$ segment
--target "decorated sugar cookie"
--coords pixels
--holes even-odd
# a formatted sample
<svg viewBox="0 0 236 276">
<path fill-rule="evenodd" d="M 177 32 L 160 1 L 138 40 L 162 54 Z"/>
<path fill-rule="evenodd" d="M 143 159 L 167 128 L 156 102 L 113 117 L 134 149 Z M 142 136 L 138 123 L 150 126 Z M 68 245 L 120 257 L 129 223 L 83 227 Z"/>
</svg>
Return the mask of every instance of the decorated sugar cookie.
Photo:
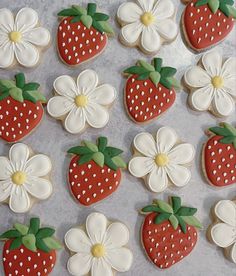
<svg viewBox="0 0 236 276">
<path fill-rule="evenodd" d="M 181 198 L 173 196 L 171 198 L 171 205 L 161 200 L 154 200 L 152 204 L 147 206 L 142 209 L 142 213 L 146 215 L 141 232 L 142 243 L 148 257 L 153 264 L 159 268 L 166 269 L 174 265 L 189 255 L 196 245 L 198 237 L 197 228 L 202 228 L 202 225 L 194 215 L 197 211 L 197 208 L 186 207 L 181 205 Z"/>
<path fill-rule="evenodd" d="M 65 75 L 58 77 L 54 82 L 55 96 L 48 101 L 47 110 L 51 116 L 63 121 L 65 129 L 70 133 L 75 134 L 79 133 L 89 126 L 95 128 L 103 128 L 108 123 L 109 119 L 108 108 L 114 101 L 116 97 L 116 92 L 115 88 L 108 84 L 98 85 L 98 77 L 95 71 L 91 70 L 86 70 L 80 73 L 76 81 L 69 76 Z"/>
<path fill-rule="evenodd" d="M 44 112 L 42 104 L 46 102 L 46 98 L 39 92 L 39 88 L 40 84 L 33 82 L 26 83 L 24 73 L 19 73 L 15 75 L 15 81 L 8 80 L 4 79 L 0 79 L 0 137 L 8 142 L 16 142 L 22 139 L 29 134 L 38 126 L 42 119 Z"/>
<path fill-rule="evenodd" d="M 59 241 L 58 241 L 52 236 L 55 232 L 54 228 L 44 227 L 40 228 L 40 220 L 37 218 L 31 218 L 29 226 L 19 223 L 15 223 L 13 229 L 7 231 L 0 236 L 0 240 L 4 241 L 3 253 L 2 256 L 3 260 L 3 264 L 5 275 L 20 275 L 45 276 L 49 275 L 52 271 L 55 265 L 56 261 L 56 250 L 58 250 L 62 247 Z"/>
<path fill-rule="evenodd" d="M 48 175 L 52 167 L 49 157 L 43 154 L 34 154 L 27 145 L 20 143 L 16 143 L 10 149 L 9 154 L 9 158 L 0 155 L 0 202 L 8 203 L 11 210 L 16 213 L 23 213 L 28 212 L 34 201 L 45 200 L 52 194 L 52 184 L 48 179 Z"/>
<path fill-rule="evenodd" d="M 131 119 L 138 123 L 145 123 L 150 121 L 160 116 L 170 108 L 175 102 L 176 96 L 175 88 L 179 88 L 180 86 L 179 82 L 174 78 L 175 72 L 176 74 L 176 69 L 171 67 L 162 67 L 162 59 L 158 58 L 153 58 L 153 64 L 150 64 L 142 60 L 138 61 L 137 65 L 129 68 L 124 71 L 125 74 L 129 76 L 126 83 L 125 92 L 125 101 L 126 109 Z"/>
<path fill-rule="evenodd" d="M 91 213 L 87 218 L 84 226 L 74 227 L 67 232 L 65 236 L 65 243 L 72 255 L 69 259 L 67 265 L 68 270 L 71 275 L 114 276 L 116 271 L 121 272 L 127 272 L 131 267 L 133 260 L 132 252 L 126 247 L 129 240 L 129 231 L 126 225 L 120 222 L 110 222 L 102 213 Z"/>
<path fill-rule="evenodd" d="M 210 240 L 218 246 L 224 249 L 225 253 L 225 256 L 234 263 L 236 264 L 236 238 L 235 234 L 236 230 L 236 205 L 235 201 L 227 200 L 220 200 L 216 205 L 214 209 L 215 221 L 215 222 L 210 228 Z"/>
<path fill-rule="evenodd" d="M 193 160 L 195 155 L 194 147 L 190 144 L 186 143 L 181 143 L 176 133 L 172 128 L 167 127 L 163 127 L 158 130 L 154 139 L 152 135 L 144 132 L 139 134 L 135 137 L 133 142 L 134 152 L 134 157 L 130 160 L 128 168 L 131 174 L 136 177 L 143 178 L 148 188 L 154 192 L 162 192 L 167 188 L 169 183 L 173 184 L 178 187 L 182 187 L 188 183 L 191 177 L 191 173 L 188 167 Z"/>
<path fill-rule="evenodd" d="M 236 71 L 236 58 L 232 57 L 228 59 L 223 62 L 221 55 L 214 49 L 213 51 L 206 53 L 202 56 L 201 64 L 198 65 L 191 68 L 186 72 L 184 77 L 186 85 L 187 85 L 191 92 L 189 96 L 189 103 L 192 108 L 198 111 L 206 111 L 208 110 L 216 116 L 221 117 L 228 116 L 233 113 L 235 109 L 236 95 L 235 85 Z"/>
<path fill-rule="evenodd" d="M 37 12 L 31 8 L 25 7 L 18 12 L 14 18 L 14 16 L 11 11 L 5 8 L 0 9 L 0 16 L 1 20 L 0 25 L 0 31 L 1 35 L 0 44 L 0 68 L 7 68 L 15 64 L 16 62 L 25 67 L 32 67 L 36 66 L 39 62 L 40 58 L 40 51 L 44 48 L 49 45 L 50 39 L 50 34 L 48 30 L 44 28 L 39 26 L 39 21 Z"/>
<path fill-rule="evenodd" d="M 210 137 L 208 141 L 204 144 L 203 149 L 202 155 L 203 163 L 203 171 L 205 176 L 207 180 L 210 184 L 218 187 L 222 187 L 231 185 L 236 183 L 236 128 L 226 123 L 222 123 L 222 126 L 218 127 L 213 127 L 209 129 L 210 133 Z"/>
<path fill-rule="evenodd" d="M 108 141 L 106 137 L 99 137 L 97 145 L 94 144 L 88 141 L 84 141 L 82 146 L 77 146 L 69 149 L 68 153 L 74 154 L 69 167 L 69 180 L 70 188 L 75 199 L 83 205 L 88 206 L 102 200 L 115 192 L 119 185 L 121 180 L 121 168 L 126 168 L 126 164 L 120 156 L 123 151 L 117 148 L 107 146 Z"/>
<path fill-rule="evenodd" d="M 75 66 L 96 57 L 102 53 L 106 47 L 108 42 L 108 36 L 113 35 L 113 30 L 109 23 L 108 24 L 109 17 L 108 15 L 97 11 L 97 7 L 95 3 L 88 3 L 87 9 L 77 5 L 72 5 L 72 7 L 61 11 L 58 14 L 58 16 L 63 18 L 59 24 L 57 37 L 58 49 L 59 54 L 63 62 L 70 66 Z"/>
<path fill-rule="evenodd" d="M 126 2 L 121 5 L 118 10 L 117 15 L 118 20 L 122 27 L 121 29 L 120 38 L 121 42 L 127 46 L 132 47 L 138 46 L 144 53 L 151 54 L 156 54 L 160 48 L 163 43 L 169 43 L 174 40 L 177 36 L 178 32 L 178 26 L 174 20 L 176 9 L 172 1 L 170 0 L 153 0 L 149 1 L 145 0 L 137 0 L 134 2 Z"/>
<path fill-rule="evenodd" d="M 213 46 L 223 41 L 232 30 L 234 25 L 234 19 L 236 19 L 236 10 L 233 6 L 235 2 L 232 0 L 181 0 L 187 5 L 183 14 L 182 19 L 183 29 L 185 37 L 189 46 L 197 51 L 201 51 Z"/>
</svg>

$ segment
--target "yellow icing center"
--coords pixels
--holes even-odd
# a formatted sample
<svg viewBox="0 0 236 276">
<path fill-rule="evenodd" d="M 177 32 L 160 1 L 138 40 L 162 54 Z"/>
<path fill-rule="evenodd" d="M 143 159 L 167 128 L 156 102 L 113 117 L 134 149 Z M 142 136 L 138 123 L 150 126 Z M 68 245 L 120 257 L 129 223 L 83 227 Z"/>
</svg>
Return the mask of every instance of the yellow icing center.
<svg viewBox="0 0 236 276">
<path fill-rule="evenodd" d="M 14 184 L 19 185 L 25 184 L 24 183 L 26 180 L 26 173 L 25 173 L 21 171 L 18 171 L 14 173 L 11 177 L 12 180 Z"/>
<path fill-rule="evenodd" d="M 85 107 L 87 105 L 88 101 L 88 100 L 87 96 L 83 95 L 78 95 L 80 96 L 76 96 L 75 101 L 76 106 L 79 107 Z"/>
<path fill-rule="evenodd" d="M 97 258 L 103 257 L 104 256 L 106 252 L 105 247 L 101 244 L 96 244 L 92 247 L 91 251 L 92 255 Z"/>
<path fill-rule="evenodd" d="M 218 89 L 223 87 L 224 83 L 224 81 L 222 77 L 220 76 L 217 76 L 213 77 L 211 81 L 213 86 Z"/>
<path fill-rule="evenodd" d="M 149 26 L 151 24 L 155 21 L 155 18 L 152 13 L 148 12 L 145 12 L 141 17 L 141 21 L 145 26 Z"/>
<path fill-rule="evenodd" d="M 161 167 L 165 166 L 169 163 L 169 159 L 167 155 L 165 154 L 158 154 L 155 158 L 155 162 L 157 166 Z"/>
<path fill-rule="evenodd" d="M 15 31 L 13 31 L 9 33 L 9 38 L 11 41 L 16 43 L 21 41 L 22 36 L 21 32 Z"/>
</svg>

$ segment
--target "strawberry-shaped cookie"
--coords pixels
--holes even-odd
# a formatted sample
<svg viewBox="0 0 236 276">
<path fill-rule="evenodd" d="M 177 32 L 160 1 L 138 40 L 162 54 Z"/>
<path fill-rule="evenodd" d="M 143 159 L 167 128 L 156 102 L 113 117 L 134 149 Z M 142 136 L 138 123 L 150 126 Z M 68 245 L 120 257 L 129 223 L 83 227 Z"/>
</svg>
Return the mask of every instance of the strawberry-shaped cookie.
<svg viewBox="0 0 236 276">
<path fill-rule="evenodd" d="M 129 76 L 126 84 L 125 91 L 125 102 L 127 111 L 132 120 L 133 120 L 137 123 L 145 123 L 158 117 L 166 111 L 172 106 L 175 101 L 176 97 L 176 93 L 174 89 L 180 87 L 179 82 L 173 77 L 176 73 L 176 69 L 171 67 L 162 67 L 162 59 L 158 58 L 154 58 L 152 65 L 142 60 L 138 61 L 137 65 L 129 68 L 124 71 L 124 75 L 125 74 Z"/>
<path fill-rule="evenodd" d="M 141 235 L 143 245 L 147 255 L 152 262 L 158 267 L 162 269 L 168 268 L 185 258 L 194 248 L 197 242 L 197 236 L 198 236 L 196 228 L 202 228 L 201 224 L 194 215 L 197 211 L 197 209 L 183 206 L 181 206 L 181 198 L 172 196 L 171 199 L 171 205 L 161 200 L 154 200 L 152 205 L 147 206 L 142 209 L 142 213 L 147 214 L 143 223 Z"/>
<path fill-rule="evenodd" d="M 226 123 L 222 123 L 222 127 L 213 127 L 209 129 L 211 135 L 209 139 L 205 145 L 204 143 L 202 156 L 203 162 L 203 171 L 208 182 L 212 185 L 220 187 L 231 185 L 236 183 L 236 128 Z"/>
<path fill-rule="evenodd" d="M 13 229 L 7 231 L 0 236 L 0 239 L 5 242 L 3 249 L 3 255 L 2 253 L 4 271 L 6 276 L 16 275 L 23 276 L 21 275 L 40 276 L 48 276 L 54 268 L 56 261 L 56 250 L 61 249 L 61 244 L 53 236 L 55 230 L 51 228 L 46 227 L 40 228 L 40 220 L 37 218 L 31 218 L 29 226 L 18 223 L 15 223 Z"/>
<path fill-rule="evenodd" d="M 61 11 L 58 14 L 58 16 L 63 17 L 59 25 L 58 30 L 57 38 L 58 48 L 59 54 L 63 62 L 70 66 L 78 65 L 97 56 L 102 53 L 106 46 L 108 41 L 108 35 L 112 35 L 113 31 L 111 27 L 108 22 L 109 16 L 103 13 L 97 12 L 96 9 L 97 8 L 95 3 L 89 3 L 86 9 L 80 6 L 76 5 L 72 5 L 72 7 Z"/>
<path fill-rule="evenodd" d="M 188 3 L 183 14 L 182 19 L 183 28 L 186 39 L 190 47 L 197 51 L 200 51 L 206 49 L 215 45 L 222 41 L 232 30 L 234 25 L 234 20 L 236 17 L 236 10 L 233 6 L 234 2 L 233 0 L 184 0 L 183 2 Z"/>
<path fill-rule="evenodd" d="M 113 147 L 107 146 L 107 137 L 99 137 L 97 145 L 94 144 L 88 141 L 84 141 L 82 146 L 79 146 L 69 149 L 68 153 L 74 154 L 69 166 L 69 181 L 71 192 L 76 200 L 83 205 L 88 206 L 104 199 L 113 193 L 119 186 L 121 179 L 121 169 L 126 167 L 125 163 L 119 155 L 124 151 Z"/>
<path fill-rule="evenodd" d="M 40 85 L 34 82 L 26 83 L 25 81 L 25 77 L 23 73 L 18 73 L 20 74 L 15 75 L 15 81 L 1 79 L 0 82 L 0 137 L 8 142 L 15 142 L 20 140 L 30 133 L 40 122 L 43 116 L 44 112 L 43 108 L 42 103 L 47 102 L 45 98 L 38 90 Z"/>
</svg>

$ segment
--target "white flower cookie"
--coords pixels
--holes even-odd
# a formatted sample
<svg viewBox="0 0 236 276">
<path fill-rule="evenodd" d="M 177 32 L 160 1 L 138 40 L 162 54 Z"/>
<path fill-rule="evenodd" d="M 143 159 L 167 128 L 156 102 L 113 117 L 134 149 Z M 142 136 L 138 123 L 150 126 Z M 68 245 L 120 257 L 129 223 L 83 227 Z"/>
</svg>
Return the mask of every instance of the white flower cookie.
<svg viewBox="0 0 236 276">
<path fill-rule="evenodd" d="M 48 30 L 42 27 L 38 26 L 38 16 L 37 12 L 30 8 L 25 7 L 21 9 L 14 18 L 14 16 L 11 11 L 5 8 L 0 9 L 0 68 L 7 68 L 14 64 L 15 59 L 21 66 L 27 67 L 32 67 L 38 64 L 40 58 L 39 49 L 36 47 L 40 47 L 40 50 L 48 45 L 50 41 L 50 34 Z"/>
<path fill-rule="evenodd" d="M 0 202 L 7 202 L 11 210 L 16 213 L 23 213 L 28 212 L 34 201 L 47 199 L 52 194 L 52 184 L 46 177 L 49 173 L 51 171 L 52 165 L 49 157 L 43 154 L 32 154 L 32 152 L 27 145 L 20 143 L 16 143 L 10 149 L 9 154 L 9 158 L 0 155 Z"/>
<path fill-rule="evenodd" d="M 67 268 L 70 274 L 77 276 L 81 275 L 102 276 L 113 276 L 116 271 L 121 272 L 125 272 L 129 270 L 133 261 L 133 254 L 126 246 L 129 240 L 129 230 L 122 222 L 116 222 L 110 223 L 104 215 L 100 213 L 92 213 L 86 218 L 86 223 L 84 227 L 76 227 L 69 230 L 65 236 L 65 243 L 72 255 L 69 259 L 67 264 Z"/>
<path fill-rule="evenodd" d="M 236 95 L 236 58 L 232 57 L 223 62 L 222 57 L 216 50 L 207 53 L 202 56 L 202 63 L 189 69 L 184 76 L 185 82 L 191 91 L 189 96 L 189 100 L 190 106 L 194 109 L 198 111 L 205 111 L 209 110 L 216 116 L 221 117 L 228 116 L 233 113 L 235 109 Z"/>
<path fill-rule="evenodd" d="M 166 127 L 162 127 L 157 132 L 155 141 L 152 135 L 148 133 L 141 133 L 136 136 L 133 143 L 134 149 L 134 155 L 129 164 L 129 170 L 132 175 L 139 178 L 144 178 L 144 180 L 149 189 L 154 192 L 163 192 L 168 186 L 169 182 L 179 187 L 186 185 L 189 181 L 191 177 L 190 171 L 186 166 L 193 161 L 195 154 L 194 148 L 191 144 L 185 143 L 180 143 L 177 134 L 172 128 Z"/>
<path fill-rule="evenodd" d="M 210 235 L 213 242 L 218 246 L 225 249 L 225 254 L 230 260 L 236 264 L 236 204 L 234 201 L 226 200 L 220 200 L 216 205 L 214 209 L 215 215 L 217 219 L 217 223 L 212 226 L 210 231 Z"/>
<path fill-rule="evenodd" d="M 98 77 L 95 71 L 91 70 L 85 70 L 78 76 L 76 84 L 74 79 L 69 76 L 64 75 L 57 78 L 54 82 L 54 88 L 56 95 L 48 101 L 47 108 L 49 114 L 54 117 L 63 121 L 65 129 L 70 133 L 75 134 L 82 132 L 86 127 L 90 126 L 94 128 L 103 128 L 108 123 L 109 119 L 108 107 L 113 103 L 116 97 L 116 92 L 115 88 L 108 84 L 104 84 L 98 87 Z"/>
<path fill-rule="evenodd" d="M 151 54 L 155 54 L 160 48 L 163 43 L 173 41 L 176 37 L 178 33 L 178 26 L 174 20 L 174 17 L 176 12 L 176 8 L 171 0 L 136 0 L 136 3 L 132 2 L 128 2 L 124 3 L 120 6 L 118 10 L 117 15 L 118 20 L 122 27 L 120 36 L 121 42 L 128 46 L 134 47 L 139 46 L 144 53 Z"/>
</svg>

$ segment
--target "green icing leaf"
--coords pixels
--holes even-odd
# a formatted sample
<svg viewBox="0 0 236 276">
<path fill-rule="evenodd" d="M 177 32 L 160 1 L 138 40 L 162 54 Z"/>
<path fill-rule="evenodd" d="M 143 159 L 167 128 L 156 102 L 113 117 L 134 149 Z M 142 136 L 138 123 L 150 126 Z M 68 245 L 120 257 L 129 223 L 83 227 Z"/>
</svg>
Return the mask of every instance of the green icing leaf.
<svg viewBox="0 0 236 276">
<path fill-rule="evenodd" d="M 95 3 L 89 3 L 87 6 L 87 13 L 91 16 L 93 16 L 95 14 L 96 10 L 97 7 Z"/>
<path fill-rule="evenodd" d="M 15 223 L 14 226 L 15 229 L 19 231 L 22 235 L 26 235 L 28 233 L 29 227 L 25 225 L 19 223 Z"/>
<path fill-rule="evenodd" d="M 220 4 L 219 0 L 208 0 L 208 4 L 213 14 L 214 12 L 214 15 L 217 11 L 220 5 Z"/>
<path fill-rule="evenodd" d="M 110 168 L 115 171 L 117 170 L 117 166 L 116 165 L 109 156 L 105 154 L 104 156 L 105 158 L 105 162 L 104 163 Z"/>
<path fill-rule="evenodd" d="M 44 95 L 42 95 L 39 91 L 35 90 L 37 91 L 24 91 L 23 94 L 24 99 L 32 102 L 35 103 L 39 101 L 43 103 L 45 103 L 47 101 Z"/>
<path fill-rule="evenodd" d="M 231 136 L 232 134 L 230 130 L 226 128 L 220 127 L 213 127 L 208 129 L 214 134 L 226 137 L 227 136 Z"/>
<path fill-rule="evenodd" d="M 22 102 L 24 101 L 23 95 L 22 94 L 22 90 L 20 88 L 14 87 L 16 88 L 11 88 L 9 91 L 10 96 L 17 101 Z"/>
<path fill-rule="evenodd" d="M 158 207 L 155 205 L 147 205 L 149 206 L 145 206 L 144 209 L 143 207 L 141 211 L 145 213 L 153 212 L 162 213 L 163 213 L 163 210 Z"/>
<path fill-rule="evenodd" d="M 31 218 L 30 223 L 30 228 L 29 226 L 28 234 L 34 234 L 34 235 L 38 232 L 40 224 L 40 222 L 39 218 Z"/>
<path fill-rule="evenodd" d="M 58 241 L 51 237 L 46 237 L 48 238 L 44 238 L 43 241 L 49 249 L 54 250 L 61 249 L 62 247 L 59 241 Z"/>
<path fill-rule="evenodd" d="M 15 239 L 11 242 L 10 249 L 10 250 L 14 250 L 18 248 L 22 245 L 22 237 L 19 237 Z"/>
<path fill-rule="evenodd" d="M 6 92 L 0 94 L 0 101 L 6 98 L 10 95 L 8 90 L 7 92 L 6 90 Z"/>
<path fill-rule="evenodd" d="M 152 71 L 151 72 L 155 71 L 155 70 L 154 66 L 153 66 L 145 61 L 143 60 L 139 60 L 139 64 L 148 71 Z"/>
<path fill-rule="evenodd" d="M 97 21 L 107 21 L 109 18 L 109 16 L 103 13 L 96 13 L 93 15 L 93 19 Z"/>
<path fill-rule="evenodd" d="M 197 228 L 201 228 L 199 229 L 203 228 L 202 224 L 200 222 L 196 217 L 192 216 L 185 216 L 181 218 L 186 222 L 184 223 L 187 223 L 189 225 L 191 225 Z"/>
<path fill-rule="evenodd" d="M 116 156 L 112 158 L 113 163 L 119 168 L 125 168 L 123 169 L 127 168 L 127 165 L 120 156 Z"/>
<path fill-rule="evenodd" d="M 228 17 L 230 16 L 229 6 L 224 4 L 225 3 L 220 3 L 220 9 L 223 14 Z"/>
<path fill-rule="evenodd" d="M 89 141 L 83 141 L 86 147 L 92 151 L 93 152 L 98 152 L 98 148 L 97 145 L 96 145 L 93 143 Z"/>
<path fill-rule="evenodd" d="M 79 13 L 76 9 L 72 8 L 68 8 L 70 9 L 65 9 L 59 12 L 58 15 L 59 16 L 75 16 L 79 15 Z"/>
<path fill-rule="evenodd" d="M 78 5 L 72 5 L 72 8 L 76 11 L 78 15 L 86 15 L 87 14 L 87 10 L 84 8 Z"/>
<path fill-rule="evenodd" d="M 154 58 L 153 61 L 154 66 L 156 71 L 160 73 L 162 65 L 162 61 L 163 62 L 161 58 Z"/>
<path fill-rule="evenodd" d="M 98 147 L 99 151 L 103 152 L 105 149 L 107 145 L 107 138 L 105 137 L 99 137 L 98 140 Z"/>
<path fill-rule="evenodd" d="M 40 86 L 40 84 L 36 83 L 32 83 L 34 82 L 30 83 L 25 84 L 25 85 L 22 90 L 25 91 L 32 91 L 37 90 Z"/>
<path fill-rule="evenodd" d="M 183 218 L 177 215 L 176 214 L 176 218 L 177 218 L 181 229 L 183 233 L 186 233 L 187 231 L 187 227 L 185 221 L 182 219 L 186 217 L 183 217 Z"/>
<path fill-rule="evenodd" d="M 181 89 L 182 87 L 180 81 L 179 82 L 176 78 L 172 77 L 168 77 L 168 78 L 165 79 L 169 82 L 168 83 L 172 84 L 171 85 L 171 87 L 173 87 L 177 89 Z"/>
<path fill-rule="evenodd" d="M 105 32 L 104 31 L 101 25 L 98 21 L 93 20 L 92 26 L 98 31 L 101 33 Z"/>
<path fill-rule="evenodd" d="M 149 70 L 148 72 L 145 68 L 138 66 L 133 66 L 128 68 L 124 71 L 124 73 L 129 74 L 133 74 L 142 75 L 146 73 L 148 73 L 149 76 Z"/>
<path fill-rule="evenodd" d="M 48 247 L 44 242 L 44 241 L 40 239 L 36 239 L 36 246 L 38 249 L 43 251 L 44 252 L 49 253 L 51 251 L 49 247 L 48 249 Z"/>
<path fill-rule="evenodd" d="M 73 23 L 80 22 L 81 20 L 81 15 L 79 15 L 74 17 L 73 17 L 70 22 Z"/>
<path fill-rule="evenodd" d="M 8 88 L 15 88 L 16 86 L 14 81 L 8 80 L 0 80 L 0 85 L 5 87 Z"/>
<path fill-rule="evenodd" d="M 155 224 L 160 224 L 165 221 L 169 219 L 171 215 L 172 214 L 166 213 L 162 213 L 158 215 L 157 215 L 154 221 Z"/>
<path fill-rule="evenodd" d="M 101 167 L 105 166 L 104 165 L 105 159 L 104 154 L 100 152 L 95 152 L 97 153 L 93 153 L 92 158 L 96 164 L 97 164 Z"/>
<path fill-rule="evenodd" d="M 24 87 L 25 83 L 25 77 L 23 73 L 19 73 L 15 75 L 16 85 L 17 87 L 22 89 Z"/>
<path fill-rule="evenodd" d="M 181 206 L 181 198 L 179 197 L 173 197 L 175 196 L 171 197 L 172 208 L 173 208 L 174 213 L 176 213 L 179 209 Z"/>
<path fill-rule="evenodd" d="M 105 153 L 111 157 L 111 158 L 120 154 L 124 152 L 123 151 L 117 148 L 111 147 L 106 147 L 105 151 L 104 149 L 104 153 Z"/>
<path fill-rule="evenodd" d="M 149 75 L 149 77 L 153 83 L 157 86 L 161 78 L 161 77 L 160 73 L 155 71 L 156 72 L 151 72 Z"/>
<path fill-rule="evenodd" d="M 186 207 L 182 207 L 177 211 L 177 215 L 182 216 L 190 216 L 194 215 L 197 211 L 197 209 L 195 208 Z"/>
<path fill-rule="evenodd" d="M 21 233 L 19 231 L 15 230 L 9 230 L 7 231 L 1 235 L 0 236 L 0 240 L 7 239 L 17 238 L 21 236 Z"/>
<path fill-rule="evenodd" d="M 174 216 L 176 215 L 171 215 L 169 218 L 169 220 L 171 224 L 175 230 L 177 229 L 179 224 L 178 219 Z"/>
<path fill-rule="evenodd" d="M 235 20 L 236 18 L 236 9 L 233 7 L 229 5 L 226 5 L 228 10 L 229 10 L 229 15 L 233 17 Z"/>
<path fill-rule="evenodd" d="M 164 201 L 160 200 L 156 200 L 156 201 L 158 205 L 164 212 L 173 214 L 173 209 L 169 204 Z"/>
<path fill-rule="evenodd" d="M 82 155 L 79 159 L 78 164 L 80 165 L 85 164 L 91 160 L 94 154 L 95 153 L 90 153 L 88 154 Z"/>
<path fill-rule="evenodd" d="M 91 16 L 89 15 L 82 15 L 80 19 L 83 24 L 84 24 L 89 30 L 92 25 L 93 20 Z"/>
<path fill-rule="evenodd" d="M 168 89 L 171 89 L 172 87 L 172 85 L 170 81 L 167 80 L 169 79 L 162 78 L 161 76 L 160 83 Z"/>
<path fill-rule="evenodd" d="M 221 143 L 225 144 L 229 144 L 233 143 L 236 139 L 236 136 L 227 136 L 229 137 L 225 137 L 220 140 Z"/>
<path fill-rule="evenodd" d="M 208 2 L 208 0 L 198 0 L 195 5 L 197 7 L 204 5 L 206 5 Z"/>
<path fill-rule="evenodd" d="M 55 232 L 55 230 L 51 228 L 47 227 L 43 228 L 39 229 L 39 230 L 36 236 L 37 239 L 43 239 L 41 238 L 51 237 Z"/>
<path fill-rule="evenodd" d="M 236 150 L 236 140 L 234 140 L 233 145 Z"/>
<path fill-rule="evenodd" d="M 103 32 L 107 33 L 108 34 L 114 34 L 114 31 L 110 24 L 106 21 L 97 21 L 97 23 L 99 23 L 103 30 Z"/>
<path fill-rule="evenodd" d="M 236 136 L 236 128 L 235 128 L 229 124 L 228 123 L 224 123 L 224 127 L 229 130 L 232 134 Z"/>
<path fill-rule="evenodd" d="M 88 153 L 92 153 L 94 152 L 90 149 L 84 146 L 76 146 L 78 147 L 73 147 L 68 150 L 68 153 L 79 155 L 90 154 Z"/>
<path fill-rule="evenodd" d="M 36 245 L 36 239 L 34 234 L 28 234 L 22 238 L 22 242 L 25 247 L 30 250 L 34 252 L 38 251 L 37 250 Z"/>
<path fill-rule="evenodd" d="M 149 78 L 149 74 L 151 73 L 148 72 L 143 74 L 142 74 L 138 76 L 137 80 L 145 80 Z"/>
<path fill-rule="evenodd" d="M 160 73 L 163 78 L 171 77 L 175 75 L 177 71 L 175 68 L 169 67 L 164 67 L 162 68 Z"/>
</svg>

